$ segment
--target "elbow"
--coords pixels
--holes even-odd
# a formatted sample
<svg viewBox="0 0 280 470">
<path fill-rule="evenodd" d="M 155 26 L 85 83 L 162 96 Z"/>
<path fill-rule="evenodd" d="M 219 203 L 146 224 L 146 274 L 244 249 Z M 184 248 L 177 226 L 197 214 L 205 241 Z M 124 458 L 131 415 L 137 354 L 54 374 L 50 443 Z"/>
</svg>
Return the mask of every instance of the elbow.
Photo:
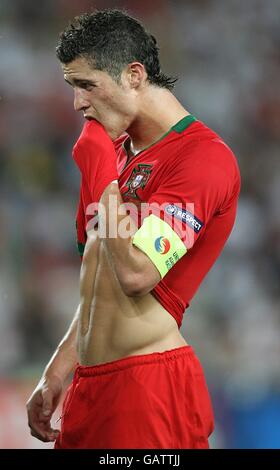
<svg viewBox="0 0 280 470">
<path fill-rule="evenodd" d="M 147 295 L 160 282 L 161 278 L 160 274 L 156 267 L 152 263 L 145 254 L 143 254 L 140 252 L 143 257 L 142 263 L 139 262 L 136 269 L 129 268 L 127 264 L 116 270 L 116 273 L 120 283 L 122 289 L 125 295 L 129 297 L 141 297 Z"/>
<path fill-rule="evenodd" d="M 143 275 L 140 274 L 128 273 L 120 280 L 121 287 L 125 295 L 129 297 L 140 297 L 145 295 L 149 293 L 155 286 L 151 283 L 144 279 Z"/>
</svg>

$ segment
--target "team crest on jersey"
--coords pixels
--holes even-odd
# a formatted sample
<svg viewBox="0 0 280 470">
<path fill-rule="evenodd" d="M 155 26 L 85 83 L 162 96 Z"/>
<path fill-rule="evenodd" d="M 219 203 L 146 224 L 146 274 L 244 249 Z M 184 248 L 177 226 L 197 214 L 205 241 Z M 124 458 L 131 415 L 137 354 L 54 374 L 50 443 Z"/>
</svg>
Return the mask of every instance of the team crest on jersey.
<svg viewBox="0 0 280 470">
<path fill-rule="evenodd" d="M 152 169 L 152 165 L 146 164 L 138 164 L 132 171 L 132 172 L 126 184 L 127 187 L 128 185 L 128 189 L 124 194 L 124 196 L 128 196 L 136 199 L 140 199 L 137 193 L 138 188 L 144 189 L 149 179 Z"/>
</svg>

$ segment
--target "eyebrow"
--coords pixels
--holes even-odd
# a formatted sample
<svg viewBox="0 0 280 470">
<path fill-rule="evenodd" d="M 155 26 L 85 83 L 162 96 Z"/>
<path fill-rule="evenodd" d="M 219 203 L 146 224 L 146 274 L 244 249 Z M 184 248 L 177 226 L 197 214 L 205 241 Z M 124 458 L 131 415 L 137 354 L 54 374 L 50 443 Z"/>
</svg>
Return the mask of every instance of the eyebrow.
<svg viewBox="0 0 280 470">
<path fill-rule="evenodd" d="M 64 80 L 71 86 L 75 85 L 76 86 L 80 86 L 86 84 L 95 86 L 96 84 L 96 82 L 90 80 L 84 79 L 78 79 L 74 78 L 71 82 L 64 77 Z"/>
</svg>

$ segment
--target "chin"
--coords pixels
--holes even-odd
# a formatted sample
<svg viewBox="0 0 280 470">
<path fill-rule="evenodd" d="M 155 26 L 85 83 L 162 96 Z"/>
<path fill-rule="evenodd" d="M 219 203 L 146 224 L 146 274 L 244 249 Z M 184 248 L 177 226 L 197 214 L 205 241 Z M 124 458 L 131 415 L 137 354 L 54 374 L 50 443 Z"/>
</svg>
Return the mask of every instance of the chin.
<svg viewBox="0 0 280 470">
<path fill-rule="evenodd" d="M 115 140 L 123 134 L 123 132 L 121 131 L 114 130 L 110 129 L 106 129 L 106 127 L 104 126 L 106 131 L 111 139 L 112 140 L 114 141 Z"/>
</svg>

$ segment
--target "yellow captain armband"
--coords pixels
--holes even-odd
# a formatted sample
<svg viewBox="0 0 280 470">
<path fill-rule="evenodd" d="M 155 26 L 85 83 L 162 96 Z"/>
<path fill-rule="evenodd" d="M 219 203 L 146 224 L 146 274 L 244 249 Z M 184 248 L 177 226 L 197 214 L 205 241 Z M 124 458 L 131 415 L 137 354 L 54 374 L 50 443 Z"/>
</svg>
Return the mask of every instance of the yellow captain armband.
<svg viewBox="0 0 280 470">
<path fill-rule="evenodd" d="M 167 222 L 152 214 L 145 218 L 143 223 L 139 230 L 134 235 L 132 239 L 132 243 L 147 255 L 159 271 L 162 279 L 174 265 L 187 251 L 186 247 L 177 234 L 170 226 Z"/>
</svg>

